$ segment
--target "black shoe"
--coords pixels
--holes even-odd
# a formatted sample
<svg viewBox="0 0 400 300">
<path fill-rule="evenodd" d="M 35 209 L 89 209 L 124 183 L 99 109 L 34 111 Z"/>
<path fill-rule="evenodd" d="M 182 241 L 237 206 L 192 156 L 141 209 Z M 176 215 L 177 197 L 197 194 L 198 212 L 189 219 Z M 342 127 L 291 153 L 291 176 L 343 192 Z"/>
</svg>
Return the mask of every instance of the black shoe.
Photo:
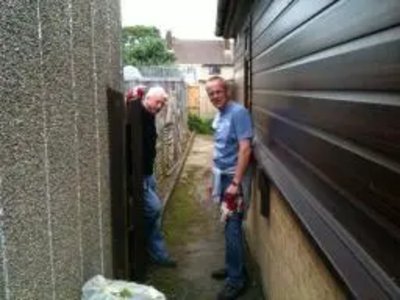
<svg viewBox="0 0 400 300">
<path fill-rule="evenodd" d="M 246 286 L 240 287 L 233 286 L 229 284 L 226 284 L 223 289 L 218 295 L 217 300 L 234 300 L 238 298 L 244 291 Z"/>
<path fill-rule="evenodd" d="M 225 268 L 221 268 L 223 269 L 216 270 L 211 273 L 211 277 L 216 280 L 223 280 L 225 279 L 227 275 L 226 273 L 226 269 Z"/>
<path fill-rule="evenodd" d="M 177 262 L 171 258 L 165 258 L 161 259 L 157 259 L 157 260 L 152 259 L 151 262 L 153 264 L 160 267 L 171 268 L 176 268 L 177 266 Z"/>
</svg>

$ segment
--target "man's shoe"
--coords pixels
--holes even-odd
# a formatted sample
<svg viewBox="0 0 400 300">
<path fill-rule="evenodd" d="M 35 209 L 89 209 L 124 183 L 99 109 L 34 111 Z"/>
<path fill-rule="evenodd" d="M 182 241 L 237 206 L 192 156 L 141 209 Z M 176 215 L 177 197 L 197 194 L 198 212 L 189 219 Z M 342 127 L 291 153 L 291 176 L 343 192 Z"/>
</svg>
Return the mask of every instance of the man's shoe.
<svg viewBox="0 0 400 300">
<path fill-rule="evenodd" d="M 227 275 L 226 270 L 225 268 L 221 268 L 223 269 L 216 270 L 211 273 L 211 277 L 216 280 L 223 280 L 225 279 Z"/>
<path fill-rule="evenodd" d="M 177 266 L 177 262 L 171 258 L 162 258 L 164 259 L 151 260 L 151 263 L 160 267 L 171 268 L 176 268 Z"/>
<path fill-rule="evenodd" d="M 218 295 L 217 300 L 233 300 L 237 299 L 244 291 L 245 289 L 244 285 L 243 287 L 239 287 L 233 286 L 229 284 L 226 284 L 223 289 Z"/>
</svg>

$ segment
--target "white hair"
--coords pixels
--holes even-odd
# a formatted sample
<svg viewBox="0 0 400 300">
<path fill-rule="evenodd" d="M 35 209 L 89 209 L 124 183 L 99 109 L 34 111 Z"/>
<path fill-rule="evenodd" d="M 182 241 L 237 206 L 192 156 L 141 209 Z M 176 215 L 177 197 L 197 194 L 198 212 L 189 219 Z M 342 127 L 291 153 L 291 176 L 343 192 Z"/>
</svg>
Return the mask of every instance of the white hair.
<svg viewBox="0 0 400 300">
<path fill-rule="evenodd" d="M 157 96 L 164 98 L 166 100 L 168 99 L 168 95 L 164 89 L 163 87 L 159 86 L 153 86 L 152 88 L 151 86 L 146 94 L 145 100 L 146 99 L 150 97 Z"/>
</svg>

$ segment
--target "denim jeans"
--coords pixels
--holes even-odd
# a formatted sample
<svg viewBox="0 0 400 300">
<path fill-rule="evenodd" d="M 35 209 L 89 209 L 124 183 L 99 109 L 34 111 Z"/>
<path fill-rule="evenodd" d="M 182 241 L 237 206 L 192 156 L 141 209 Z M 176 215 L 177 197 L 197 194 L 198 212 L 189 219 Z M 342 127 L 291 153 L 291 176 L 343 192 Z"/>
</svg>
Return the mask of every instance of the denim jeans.
<svg viewBox="0 0 400 300">
<path fill-rule="evenodd" d="M 166 251 L 165 244 L 162 234 L 161 227 L 161 219 L 162 203 L 156 193 L 156 181 L 154 175 L 144 176 L 144 214 L 145 228 L 147 237 L 148 247 L 148 251 L 151 259 L 156 260 L 162 260 L 168 258 L 169 256 L 168 252 Z"/>
<path fill-rule="evenodd" d="M 225 260 L 227 275 L 226 283 L 233 286 L 240 287 L 244 285 L 246 279 L 245 276 L 245 264 L 244 245 L 244 241 L 242 227 L 243 217 L 243 213 L 235 213 L 227 219 L 225 226 Z M 222 175 L 221 179 L 221 183 L 222 191 L 226 190 L 230 184 L 232 180 L 232 176 Z"/>
</svg>

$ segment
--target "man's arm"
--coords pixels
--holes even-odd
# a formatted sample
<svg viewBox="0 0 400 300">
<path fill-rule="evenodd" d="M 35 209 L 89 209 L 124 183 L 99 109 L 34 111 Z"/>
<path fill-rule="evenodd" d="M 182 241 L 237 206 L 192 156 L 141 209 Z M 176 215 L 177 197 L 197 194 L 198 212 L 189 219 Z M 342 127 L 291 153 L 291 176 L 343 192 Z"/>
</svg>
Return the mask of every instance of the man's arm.
<svg viewBox="0 0 400 300">
<path fill-rule="evenodd" d="M 244 176 L 250 161 L 251 153 L 252 152 L 251 147 L 250 140 L 248 139 L 244 139 L 240 141 L 239 142 L 238 161 L 233 179 L 230 185 L 226 191 L 226 193 L 236 195 L 238 192 L 238 187 L 240 184 Z"/>
<path fill-rule="evenodd" d="M 239 148 L 238 151 L 238 159 L 233 179 L 230 185 L 226 191 L 228 193 L 236 195 L 238 191 L 240 183 L 245 175 L 250 159 L 252 150 L 251 149 L 251 142 L 253 135 L 252 124 L 250 115 L 248 111 L 243 108 L 235 113 L 232 120 L 235 133 L 238 139 Z"/>
<path fill-rule="evenodd" d="M 247 169 L 250 160 L 251 154 L 251 149 L 250 140 L 246 139 L 239 142 L 239 143 L 238 164 L 235 170 L 235 174 L 233 180 L 233 182 L 237 183 L 241 182 Z"/>
</svg>

